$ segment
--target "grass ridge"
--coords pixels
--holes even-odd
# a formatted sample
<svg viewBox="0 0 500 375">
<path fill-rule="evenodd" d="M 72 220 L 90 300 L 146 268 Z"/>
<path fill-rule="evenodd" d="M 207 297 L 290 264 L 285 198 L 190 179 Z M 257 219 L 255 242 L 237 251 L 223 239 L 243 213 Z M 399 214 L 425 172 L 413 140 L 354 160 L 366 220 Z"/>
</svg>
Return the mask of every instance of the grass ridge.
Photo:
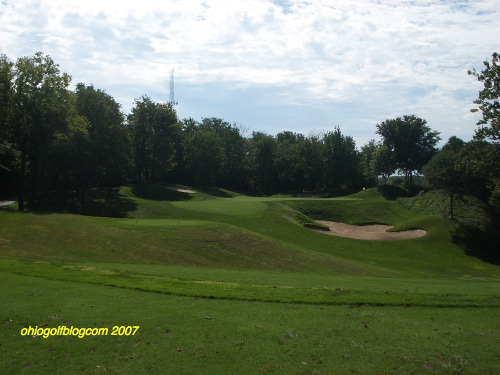
<svg viewBox="0 0 500 375">
<path fill-rule="evenodd" d="M 0 265 L 0 271 L 16 274 L 55 280 L 104 285 L 114 287 L 188 297 L 231 300 L 322 305 L 341 305 L 442 307 L 500 307 L 500 299 L 495 296 L 449 293 L 409 293 L 389 291 L 381 292 L 324 287 L 311 287 L 283 286 L 195 280 L 182 280 L 167 276 L 146 275 L 79 265 L 58 265 L 47 263 L 36 263 L 1 260 Z"/>
</svg>

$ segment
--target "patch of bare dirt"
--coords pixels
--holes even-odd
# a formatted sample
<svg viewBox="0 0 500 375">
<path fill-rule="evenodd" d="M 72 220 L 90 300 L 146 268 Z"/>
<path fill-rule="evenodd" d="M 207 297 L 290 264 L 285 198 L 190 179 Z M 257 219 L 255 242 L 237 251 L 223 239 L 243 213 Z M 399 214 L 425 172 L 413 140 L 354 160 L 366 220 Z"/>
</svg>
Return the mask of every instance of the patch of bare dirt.
<svg viewBox="0 0 500 375">
<path fill-rule="evenodd" d="M 355 239 L 374 240 L 389 240 L 408 239 L 412 239 L 424 236 L 427 232 L 424 230 L 419 229 L 396 232 L 387 232 L 392 226 L 379 224 L 373 225 L 349 225 L 349 224 L 320 220 L 316 220 L 317 222 L 328 226 L 329 230 L 325 230 L 310 228 L 310 229 L 329 235 L 337 236 Z"/>
</svg>

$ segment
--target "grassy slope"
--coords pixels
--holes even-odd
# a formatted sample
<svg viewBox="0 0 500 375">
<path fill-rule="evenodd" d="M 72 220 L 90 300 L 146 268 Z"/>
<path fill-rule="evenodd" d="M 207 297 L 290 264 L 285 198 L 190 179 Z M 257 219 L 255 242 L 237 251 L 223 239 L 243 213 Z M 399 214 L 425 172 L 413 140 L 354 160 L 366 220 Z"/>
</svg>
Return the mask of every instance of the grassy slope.
<svg viewBox="0 0 500 375">
<path fill-rule="evenodd" d="M 347 199 L 291 200 L 287 198 L 253 198 L 249 197 L 219 198 L 199 193 L 190 199 L 171 201 L 136 198 L 131 188 L 123 188 L 121 199 L 129 199 L 138 208 L 130 212 L 128 219 L 93 217 L 65 214 L 23 214 L 0 209 L 0 257 L 25 260 L 96 261 L 131 263 L 151 263 L 270 270 L 308 271 L 344 275 L 456 278 L 462 277 L 489 278 L 500 278 L 499 268 L 466 255 L 460 247 L 451 242 L 451 222 L 438 217 L 422 215 L 406 209 L 396 202 L 388 201 L 372 191 L 365 191 Z M 333 237 L 305 229 L 292 220 L 292 208 L 303 212 L 314 219 L 325 219 L 356 223 L 379 222 L 395 225 L 394 229 L 423 228 L 429 233 L 420 239 L 391 241 L 367 241 Z"/>
<path fill-rule="evenodd" d="M 303 200 L 285 198 L 252 198 L 216 191 L 221 198 L 205 193 L 176 196 L 165 190 L 123 188 L 120 197 L 121 207 L 134 207 L 127 219 L 76 216 L 68 214 L 22 214 L 0 209 L 0 258 L 50 262 L 46 264 L 0 260 L 1 300 L 10 302 L 0 315 L 0 347 L 9 349 L 1 373 L 58 372 L 72 373 L 109 371 L 116 373 L 165 370 L 165 363 L 172 367 L 165 373 L 418 373 L 424 371 L 481 374 L 498 372 L 492 350 L 499 329 L 494 324 L 498 306 L 497 291 L 499 268 L 468 256 L 450 241 L 450 223 L 443 219 L 414 213 L 369 191 L 345 199 Z M 429 234 L 421 239 L 398 241 L 359 241 L 328 236 L 305 229 L 292 220 L 292 208 L 299 209 L 312 217 L 357 223 L 384 222 L 400 228 L 416 227 L 426 229 Z M 31 341 L 18 335 L 20 328 L 38 324 L 87 326 L 142 325 L 140 337 L 102 337 L 79 339 L 61 337 Z M 281 300 L 281 304 L 247 302 Z M 50 360 L 50 353 L 56 353 L 57 363 Z M 115 349 L 112 354 L 105 350 L 111 345 Z M 193 299 L 194 295 L 215 299 Z M 133 288 L 161 293 L 144 293 Z M 398 308 L 409 304 L 422 307 Z M 456 306 L 446 310 L 436 306 Z"/>
<path fill-rule="evenodd" d="M 396 202 L 388 201 L 369 191 L 358 194 L 354 199 L 304 200 L 253 198 L 248 197 L 222 198 L 198 194 L 189 200 L 168 201 L 137 199 L 130 188 L 123 188 L 123 196 L 133 202 L 137 209 L 128 213 L 135 220 L 85 217 L 61 214 L 37 215 L 0 212 L 0 236 L 4 241 L 0 256 L 24 258 L 37 257 L 62 258 L 68 260 L 97 260 L 127 262 L 152 262 L 157 263 L 263 269 L 319 271 L 340 274 L 368 274 L 384 276 L 410 276 L 433 275 L 438 277 L 485 276 L 498 277 L 498 269 L 464 255 L 462 249 L 451 243 L 451 224 L 446 220 L 437 217 L 421 215 L 405 209 Z M 298 209 L 313 217 L 354 223 L 379 222 L 395 225 L 397 230 L 418 227 L 428 230 L 428 236 L 414 240 L 390 241 L 363 241 L 331 237 L 302 228 L 290 219 L 293 213 L 283 203 Z M 418 257 L 419 262 L 412 261 Z"/>
</svg>

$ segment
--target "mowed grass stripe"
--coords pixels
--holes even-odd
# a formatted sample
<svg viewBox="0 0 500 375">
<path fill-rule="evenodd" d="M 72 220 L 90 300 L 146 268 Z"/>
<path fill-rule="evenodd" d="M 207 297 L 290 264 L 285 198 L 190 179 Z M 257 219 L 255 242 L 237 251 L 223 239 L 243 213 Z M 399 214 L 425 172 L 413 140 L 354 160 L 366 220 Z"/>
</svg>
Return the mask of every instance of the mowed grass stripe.
<svg viewBox="0 0 500 375">
<path fill-rule="evenodd" d="M 411 292 L 416 293 L 423 292 L 432 294 L 441 293 L 489 295 L 500 295 L 499 283 L 495 279 L 481 278 L 476 278 L 465 275 L 459 279 L 397 278 L 322 274 L 322 273 L 230 269 L 206 267 L 178 266 L 143 264 L 101 263 L 87 263 L 74 264 L 86 267 L 93 267 L 115 271 L 128 272 L 135 274 L 170 277 L 181 280 L 227 282 L 232 282 L 246 284 L 253 284 L 258 280 L 260 284 L 275 286 L 288 286 L 310 288 L 341 288 L 354 290 L 387 291 Z"/>
<path fill-rule="evenodd" d="M 500 307 L 500 299 L 493 295 L 480 295 L 459 293 L 415 293 L 415 292 L 355 290 L 328 287 L 312 288 L 258 284 L 247 284 L 228 282 L 189 280 L 181 280 L 166 276 L 144 275 L 93 267 L 77 265 L 57 265 L 41 263 L 32 263 L 3 260 L 0 264 L 0 270 L 11 273 L 33 276 L 53 280 L 60 280 L 96 284 L 182 296 L 236 300 L 287 303 L 337 305 L 347 304 L 352 305 L 393 306 L 471 307 Z"/>
</svg>

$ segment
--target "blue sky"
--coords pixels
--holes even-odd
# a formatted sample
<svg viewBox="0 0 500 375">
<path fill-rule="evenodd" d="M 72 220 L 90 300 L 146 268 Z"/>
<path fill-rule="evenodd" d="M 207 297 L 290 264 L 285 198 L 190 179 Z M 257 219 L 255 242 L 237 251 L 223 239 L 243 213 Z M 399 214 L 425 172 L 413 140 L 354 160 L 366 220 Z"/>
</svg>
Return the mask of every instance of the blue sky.
<svg viewBox="0 0 500 375">
<path fill-rule="evenodd" d="M 500 52 L 500 1 L 399 0 L 163 0 L 120 1 L 98 0 L 1 0 L 0 6 L 0 51 L 12 60 L 41 51 L 51 56 L 62 70 L 73 77 L 73 84 L 80 82 L 105 90 L 121 104 L 124 112 L 129 113 L 135 99 L 145 94 L 159 102 L 169 100 L 169 70 L 175 67 L 175 96 L 179 118 L 219 117 L 251 131 L 263 131 L 273 135 L 286 130 L 306 134 L 330 131 L 337 125 L 344 134 L 352 136 L 359 147 L 371 139 L 376 139 L 375 126 L 386 119 L 411 114 L 424 118 L 432 129 L 440 131 L 444 141 L 454 134 L 468 141 L 473 136 L 479 114 L 469 113 L 482 85 L 466 72 L 472 68 L 482 70 L 484 60 L 491 60 L 492 52 Z"/>
</svg>

